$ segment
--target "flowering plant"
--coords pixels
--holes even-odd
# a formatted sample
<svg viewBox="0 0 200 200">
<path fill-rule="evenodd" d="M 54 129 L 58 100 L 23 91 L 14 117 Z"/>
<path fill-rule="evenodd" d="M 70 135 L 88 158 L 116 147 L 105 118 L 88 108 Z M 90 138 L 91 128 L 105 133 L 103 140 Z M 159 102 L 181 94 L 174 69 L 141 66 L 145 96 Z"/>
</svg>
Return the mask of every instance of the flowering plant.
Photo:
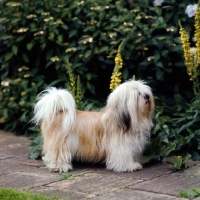
<svg viewBox="0 0 200 200">
<path fill-rule="evenodd" d="M 156 6 L 161 6 L 162 4 L 163 3 L 166 1 L 162 0 L 154 0 L 153 5 Z"/>
<path fill-rule="evenodd" d="M 196 11 L 198 5 L 197 4 L 191 5 L 191 4 L 187 6 L 185 12 L 188 16 L 189 17 L 193 17 L 195 15 L 195 11 Z"/>
<path fill-rule="evenodd" d="M 200 90 L 198 78 L 198 69 L 200 62 L 200 8 L 199 3 L 197 9 L 196 7 L 195 16 L 195 22 L 194 27 L 195 25 L 195 31 L 196 47 L 191 48 L 190 45 L 189 39 L 187 33 L 180 23 L 180 31 L 182 46 L 184 54 L 185 62 L 185 64 L 187 68 L 187 72 L 189 76 L 190 81 L 194 82 L 193 83 L 193 87 L 195 96 L 198 97 L 200 96 Z"/>
<path fill-rule="evenodd" d="M 118 52 L 115 58 L 115 67 L 113 71 L 113 75 L 112 73 L 110 88 L 112 92 L 120 83 L 121 81 L 121 72 L 118 71 L 122 68 L 123 62 L 123 61 L 121 57 L 121 50 L 125 40 L 123 40 L 119 46 L 118 48 Z"/>
</svg>

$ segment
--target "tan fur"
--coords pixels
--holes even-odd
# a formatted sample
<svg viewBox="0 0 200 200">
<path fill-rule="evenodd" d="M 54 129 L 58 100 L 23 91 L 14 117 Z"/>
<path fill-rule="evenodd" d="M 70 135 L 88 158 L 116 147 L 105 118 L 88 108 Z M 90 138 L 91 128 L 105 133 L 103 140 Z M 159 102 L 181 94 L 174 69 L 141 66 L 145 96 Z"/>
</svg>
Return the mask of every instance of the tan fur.
<svg viewBox="0 0 200 200">
<path fill-rule="evenodd" d="M 88 155 L 86 159 L 82 157 L 81 160 L 92 162 L 90 161 L 98 161 L 102 160 L 105 156 L 105 151 L 101 149 L 102 145 L 103 130 L 102 127 L 101 121 L 102 111 L 101 113 L 95 112 L 89 112 L 77 111 L 77 118 L 76 123 L 74 126 L 74 133 L 78 135 L 80 148 L 80 154 L 78 151 L 78 155 L 81 154 Z M 91 123 L 86 123 L 86 122 L 90 122 Z"/>
<path fill-rule="evenodd" d="M 93 162 L 97 162 L 101 161 L 106 162 L 107 169 L 113 170 L 119 172 L 130 171 L 130 172 L 142 169 L 142 167 L 138 162 L 150 136 L 150 132 L 153 125 L 152 120 L 152 116 L 154 112 L 154 100 L 150 88 L 141 81 L 129 81 L 120 85 L 108 98 L 106 107 L 101 112 L 75 110 L 75 104 L 73 98 L 69 92 L 65 90 L 52 88 L 46 90 L 46 93 L 42 94 L 38 102 L 35 107 L 35 120 L 37 123 L 42 122 L 41 129 L 44 141 L 43 148 L 43 159 L 46 166 L 52 171 L 66 172 L 72 169 L 71 163 L 73 159 L 82 161 Z M 147 94 L 149 98 L 145 98 Z"/>
<path fill-rule="evenodd" d="M 105 157 L 105 150 L 101 149 L 102 145 L 103 131 L 103 127 L 101 123 L 101 117 L 103 113 L 104 112 L 89 112 L 76 110 L 77 115 L 76 122 L 74 125 L 73 131 L 68 134 L 72 134 L 76 135 L 79 140 L 79 149 L 76 153 L 77 160 L 86 161 L 90 162 L 93 161 L 97 162 L 102 161 Z M 52 124 L 48 127 L 45 121 L 42 124 L 42 132 L 45 133 L 43 137 L 48 136 L 48 137 L 44 139 L 43 152 L 44 155 L 50 147 L 49 148 L 49 144 L 55 143 L 54 144 L 58 149 L 55 149 L 56 153 L 56 158 L 60 152 L 59 149 L 62 144 L 66 141 L 69 136 L 69 135 L 63 138 L 58 138 L 56 137 L 60 134 L 56 134 L 60 131 L 60 127 L 62 126 L 63 113 L 59 112 L 55 118 L 55 119 Z M 82 155 L 87 155 L 87 158 L 86 158 Z M 91 123 L 91 124 L 86 123 L 87 121 Z"/>
</svg>

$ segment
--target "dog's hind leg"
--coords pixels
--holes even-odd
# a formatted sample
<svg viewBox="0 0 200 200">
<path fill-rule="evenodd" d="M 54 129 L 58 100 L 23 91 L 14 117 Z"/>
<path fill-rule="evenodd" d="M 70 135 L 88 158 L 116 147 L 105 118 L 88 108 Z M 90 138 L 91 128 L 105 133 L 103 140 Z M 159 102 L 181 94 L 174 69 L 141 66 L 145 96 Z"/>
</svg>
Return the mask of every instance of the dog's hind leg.
<svg viewBox="0 0 200 200">
<path fill-rule="evenodd" d="M 49 149 L 45 149 L 45 146 L 43 149 L 44 156 L 42 158 L 44 162 L 44 164 L 48 167 L 50 171 L 67 172 L 70 170 L 72 170 L 71 159 L 70 151 L 69 153 L 63 143 L 63 145 L 58 147 L 53 141 L 51 144 L 52 145 L 47 148 Z"/>
<path fill-rule="evenodd" d="M 43 158 L 44 162 L 48 168 L 52 171 L 58 171 L 62 172 L 62 171 L 66 172 L 72 168 L 71 163 L 71 156 L 70 147 L 65 144 L 66 140 L 72 128 L 75 121 L 76 116 L 75 101 L 71 93 L 64 89 L 57 89 L 53 87 L 49 87 L 38 95 L 37 101 L 34 107 L 34 116 L 32 120 L 34 122 L 38 125 L 41 124 L 41 128 L 42 134 L 44 140 L 43 151 L 44 156 Z"/>
<path fill-rule="evenodd" d="M 64 142 L 60 142 L 53 139 L 49 139 L 45 140 L 44 138 L 43 152 L 44 156 L 42 158 L 44 162 L 44 163 L 49 169 L 51 171 L 67 172 L 70 170 L 72 170 L 71 159 L 71 154 Z"/>
<path fill-rule="evenodd" d="M 65 137 L 61 130 L 55 126 L 50 128 L 46 126 L 43 123 L 42 127 L 43 143 L 43 154 L 44 156 L 42 158 L 44 162 L 44 163 L 50 170 L 51 171 L 68 172 L 70 170 L 72 170 L 71 158 L 71 154 L 70 150 L 65 141 Z"/>
</svg>

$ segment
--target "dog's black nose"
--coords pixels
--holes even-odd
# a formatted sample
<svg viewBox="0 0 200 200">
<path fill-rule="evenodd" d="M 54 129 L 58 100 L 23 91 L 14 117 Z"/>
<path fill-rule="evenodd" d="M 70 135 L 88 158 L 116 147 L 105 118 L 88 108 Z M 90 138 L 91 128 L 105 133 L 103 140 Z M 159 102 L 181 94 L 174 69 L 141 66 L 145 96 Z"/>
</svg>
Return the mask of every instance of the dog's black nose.
<svg viewBox="0 0 200 200">
<path fill-rule="evenodd" d="M 147 94 L 145 94 L 144 97 L 145 100 L 149 100 L 150 98 L 151 97 Z"/>
</svg>

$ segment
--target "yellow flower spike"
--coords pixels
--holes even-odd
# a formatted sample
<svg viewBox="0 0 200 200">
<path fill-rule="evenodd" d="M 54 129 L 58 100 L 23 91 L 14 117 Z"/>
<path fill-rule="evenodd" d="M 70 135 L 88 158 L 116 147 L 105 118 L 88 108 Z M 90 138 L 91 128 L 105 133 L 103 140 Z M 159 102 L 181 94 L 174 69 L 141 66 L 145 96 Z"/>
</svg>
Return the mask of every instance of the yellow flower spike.
<svg viewBox="0 0 200 200">
<path fill-rule="evenodd" d="M 195 29 L 195 34 L 194 34 L 196 41 L 196 48 L 194 47 L 190 48 L 189 38 L 188 37 L 186 32 L 181 25 L 179 21 L 180 27 L 180 31 L 182 46 L 184 54 L 185 64 L 187 68 L 187 72 L 189 76 L 189 80 L 193 82 L 193 87 L 194 93 L 196 97 L 200 97 L 200 90 L 198 76 L 198 67 L 200 63 L 200 2 L 199 0 L 198 6 L 195 13 L 195 25 L 194 23 Z"/>
<path fill-rule="evenodd" d="M 124 44 L 125 40 L 123 40 L 119 46 L 118 48 L 118 52 L 115 58 L 115 67 L 112 74 L 111 79 L 111 81 L 110 88 L 112 92 L 120 83 L 121 81 L 121 72 L 118 71 L 122 68 L 123 64 L 123 61 L 121 57 L 121 53 L 122 45 Z"/>
<path fill-rule="evenodd" d="M 196 12 L 195 13 L 195 26 L 194 24 L 195 28 L 195 33 L 194 35 L 196 39 L 196 56 L 198 64 L 200 64 L 200 38 L 199 40 L 200 36 L 200 9 L 198 5 Z"/>
<path fill-rule="evenodd" d="M 180 31 L 182 46 L 184 54 L 185 62 L 185 64 L 187 68 L 188 73 L 190 71 L 192 71 L 193 65 L 193 60 L 190 50 L 190 46 L 189 39 L 186 32 L 182 26 L 181 25 L 180 23 Z"/>
<path fill-rule="evenodd" d="M 67 65 L 68 71 L 70 82 L 70 90 L 73 96 L 75 97 L 75 79 L 72 71 L 71 64 L 72 63 L 69 63 L 68 59 L 67 61 Z"/>
<path fill-rule="evenodd" d="M 70 90 L 76 102 L 77 107 L 78 109 L 82 109 L 82 100 L 81 85 L 80 77 L 78 76 L 76 80 L 71 67 L 71 63 L 69 63 L 68 59 L 67 61 L 67 66 L 69 78 L 70 86 Z"/>
</svg>

